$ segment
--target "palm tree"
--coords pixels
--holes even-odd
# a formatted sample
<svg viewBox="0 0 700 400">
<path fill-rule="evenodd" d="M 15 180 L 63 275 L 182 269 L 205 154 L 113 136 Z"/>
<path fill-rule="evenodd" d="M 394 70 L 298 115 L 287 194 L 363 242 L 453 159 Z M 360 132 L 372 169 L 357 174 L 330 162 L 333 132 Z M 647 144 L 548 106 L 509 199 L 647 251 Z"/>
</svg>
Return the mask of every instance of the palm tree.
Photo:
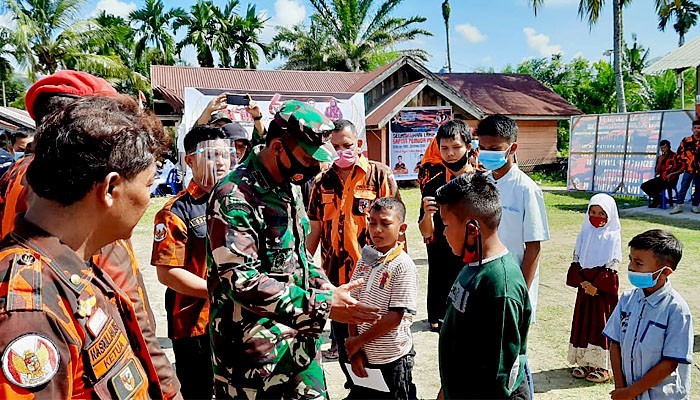
<svg viewBox="0 0 700 400">
<path fill-rule="evenodd" d="M 367 69 L 372 55 L 377 52 L 383 52 L 399 43 L 412 40 L 420 36 L 432 36 L 431 32 L 416 26 L 426 21 L 425 17 L 416 16 L 408 18 L 392 17 L 391 14 L 403 0 L 383 0 L 373 11 L 374 0 L 309 0 L 319 15 L 319 21 L 332 37 L 335 44 L 337 56 L 345 61 L 345 69 L 349 71 L 362 71 Z M 419 49 L 401 50 L 399 53 L 412 55 L 427 61 L 427 52 Z"/>
<path fill-rule="evenodd" d="M 700 14 L 700 6 L 689 0 L 669 0 L 663 1 L 657 0 L 656 5 L 659 18 L 659 23 L 658 27 L 660 31 L 665 31 L 667 25 L 671 18 L 675 16 L 674 30 L 679 34 L 679 47 L 685 43 L 685 35 L 691 28 L 697 24 L 698 17 Z"/>
<path fill-rule="evenodd" d="M 448 72 L 452 74 L 451 57 L 450 39 L 449 30 L 449 21 L 451 10 L 450 3 L 449 5 L 449 0 L 444 0 L 442 4 L 442 15 L 444 20 L 446 33 L 447 55 L 447 62 Z"/>
<path fill-rule="evenodd" d="M 135 55 L 139 58 L 146 54 L 148 45 L 152 45 L 162 54 L 162 61 L 166 64 L 170 65 L 174 64 L 175 42 L 170 30 L 172 22 L 178 18 L 184 18 L 186 14 L 182 8 L 171 9 L 166 11 L 164 6 L 162 0 L 146 0 L 144 7 L 131 12 L 129 16 L 130 20 L 135 26 L 137 33 L 137 41 L 135 49 Z"/>
<path fill-rule="evenodd" d="M 12 34 L 12 40 L 15 46 L 14 54 L 21 67 L 26 67 L 30 80 L 34 80 L 38 74 L 52 74 L 59 68 L 70 68 L 93 71 L 100 75 L 108 75 L 114 72 L 125 73 L 125 67 L 119 58 L 115 56 L 98 55 L 86 50 L 91 42 L 104 34 L 103 30 L 92 20 L 79 20 L 78 16 L 86 0 L 56 0 L 52 1 L 36 0 L 19 1 L 15 0 L 6 0 L 6 6 L 11 18 L 16 22 L 16 28 Z"/>
<path fill-rule="evenodd" d="M 9 57 L 13 57 L 12 40 L 12 32 L 8 29 L 0 26 L 0 81 L 8 81 L 12 74 L 12 65 Z"/>
<path fill-rule="evenodd" d="M 332 70 L 343 70 L 346 62 L 337 58 L 332 36 L 327 32 L 319 21 L 319 14 L 314 14 L 308 27 L 301 24 L 296 25 L 290 28 L 278 27 L 276 35 L 272 40 L 271 57 L 280 57 L 286 59 L 282 69 L 319 71 Z"/>
<path fill-rule="evenodd" d="M 632 0 L 612 0 L 613 10 L 613 66 L 615 77 L 615 83 L 617 99 L 617 112 L 627 112 L 625 96 L 623 72 L 622 65 L 622 43 L 623 41 L 622 8 L 630 3 Z M 578 13 L 581 18 L 586 18 L 588 23 L 591 28 L 596 24 L 599 19 L 601 11 L 606 1 L 604 0 L 579 0 L 579 4 Z M 536 15 L 538 7 L 544 4 L 546 0 L 530 0 Z M 656 0 L 657 2 L 663 0 Z"/>
<path fill-rule="evenodd" d="M 199 0 L 190 8 L 190 12 L 175 19 L 173 26 L 175 33 L 182 27 L 187 27 L 187 33 L 184 39 L 178 43 L 176 49 L 179 55 L 185 46 L 191 46 L 195 47 L 197 54 L 197 59 L 201 67 L 214 67 L 214 53 L 226 46 L 221 46 L 224 42 L 224 32 L 221 20 L 219 17 L 220 11 L 211 0 Z"/>
<path fill-rule="evenodd" d="M 244 16 L 236 16 L 227 30 L 227 34 L 229 39 L 229 46 L 233 52 L 232 57 L 233 66 L 236 68 L 256 68 L 260 61 L 259 49 L 267 60 L 270 54 L 270 50 L 269 46 L 261 42 L 259 36 L 268 20 L 264 18 L 256 12 L 256 6 L 249 4 Z"/>
</svg>

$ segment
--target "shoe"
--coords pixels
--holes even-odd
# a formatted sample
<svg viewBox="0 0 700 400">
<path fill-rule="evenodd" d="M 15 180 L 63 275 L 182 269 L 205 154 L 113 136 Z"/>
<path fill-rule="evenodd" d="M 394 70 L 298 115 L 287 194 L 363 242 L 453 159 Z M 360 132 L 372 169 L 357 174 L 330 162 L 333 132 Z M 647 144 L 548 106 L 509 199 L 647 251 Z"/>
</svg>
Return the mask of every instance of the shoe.
<svg viewBox="0 0 700 400">
<path fill-rule="evenodd" d="M 333 347 L 328 350 L 322 352 L 323 355 L 326 359 L 331 360 L 335 360 L 339 358 L 339 355 L 337 347 Z"/>
<path fill-rule="evenodd" d="M 679 204 L 675 206 L 674 207 L 670 212 L 670 214 L 678 214 L 683 212 L 683 206 Z"/>
<path fill-rule="evenodd" d="M 700 213 L 700 206 L 692 206 L 691 208 L 691 212 L 696 214 Z"/>
</svg>

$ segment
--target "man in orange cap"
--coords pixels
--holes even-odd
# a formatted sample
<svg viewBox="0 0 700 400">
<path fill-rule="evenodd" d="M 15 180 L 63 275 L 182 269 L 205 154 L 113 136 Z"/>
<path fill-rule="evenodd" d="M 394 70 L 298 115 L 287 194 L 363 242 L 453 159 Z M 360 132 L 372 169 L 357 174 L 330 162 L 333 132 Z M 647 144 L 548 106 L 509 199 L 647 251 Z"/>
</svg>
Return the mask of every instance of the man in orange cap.
<svg viewBox="0 0 700 400">
<path fill-rule="evenodd" d="M 126 240 L 119 240 L 103 248 L 92 258 L 96 265 L 110 276 L 114 283 L 121 288 L 132 302 L 144 337 L 164 393 L 169 398 L 180 397 L 178 381 L 167 358 L 160 347 L 155 334 L 155 320 L 149 304 L 142 278 L 130 241 Z M 65 107 L 76 99 L 85 96 L 96 95 L 115 96 L 118 92 L 105 80 L 81 71 L 61 70 L 52 75 L 40 79 L 29 89 L 25 97 L 26 109 L 39 127 L 46 116 Z M 20 159 L 0 180 L 0 213 L 2 224 L 0 224 L 0 238 L 3 238 L 14 229 L 15 215 L 26 212 L 29 203 L 28 198 L 32 195 L 26 182 L 25 174 L 34 157 L 30 153 Z"/>
</svg>

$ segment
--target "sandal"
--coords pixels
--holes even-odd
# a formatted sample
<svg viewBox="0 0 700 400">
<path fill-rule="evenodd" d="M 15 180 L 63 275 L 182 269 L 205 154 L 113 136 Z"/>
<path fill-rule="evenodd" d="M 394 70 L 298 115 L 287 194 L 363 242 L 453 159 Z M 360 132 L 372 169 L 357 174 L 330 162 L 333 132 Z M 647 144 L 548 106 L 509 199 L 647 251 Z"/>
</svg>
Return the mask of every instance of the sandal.
<svg viewBox="0 0 700 400">
<path fill-rule="evenodd" d="M 606 382 L 610 380 L 611 376 L 608 370 L 599 368 L 594 370 L 587 375 L 586 378 L 587 381 L 597 383 L 602 383 Z"/>
<path fill-rule="evenodd" d="M 328 350 L 323 352 L 323 355 L 326 359 L 331 360 L 335 360 L 339 358 L 338 348 L 332 348 Z"/>
<path fill-rule="evenodd" d="M 578 366 L 580 367 L 575 367 L 572 372 L 572 376 L 575 378 L 580 379 L 586 378 L 590 372 L 592 372 L 591 368 L 589 367 L 582 367 Z"/>
</svg>

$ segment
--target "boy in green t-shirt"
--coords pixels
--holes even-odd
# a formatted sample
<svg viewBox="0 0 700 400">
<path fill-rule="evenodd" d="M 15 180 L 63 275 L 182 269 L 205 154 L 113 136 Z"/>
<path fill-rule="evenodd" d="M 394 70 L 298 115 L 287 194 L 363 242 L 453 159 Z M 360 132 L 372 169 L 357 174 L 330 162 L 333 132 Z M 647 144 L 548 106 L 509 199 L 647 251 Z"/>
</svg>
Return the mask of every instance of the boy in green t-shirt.
<svg viewBox="0 0 700 400">
<path fill-rule="evenodd" d="M 439 397 L 447 399 L 454 398 L 467 399 L 471 398 L 530 399 L 524 369 L 526 357 L 526 341 L 531 311 L 526 283 L 519 266 L 498 238 L 497 231 L 501 216 L 501 207 L 497 189 L 483 174 L 462 174 L 437 190 L 436 200 L 439 206 L 447 240 L 453 252 L 464 259 L 465 265 L 455 281 L 448 297 L 448 307 L 439 340 L 439 363 L 442 388 Z"/>
</svg>

